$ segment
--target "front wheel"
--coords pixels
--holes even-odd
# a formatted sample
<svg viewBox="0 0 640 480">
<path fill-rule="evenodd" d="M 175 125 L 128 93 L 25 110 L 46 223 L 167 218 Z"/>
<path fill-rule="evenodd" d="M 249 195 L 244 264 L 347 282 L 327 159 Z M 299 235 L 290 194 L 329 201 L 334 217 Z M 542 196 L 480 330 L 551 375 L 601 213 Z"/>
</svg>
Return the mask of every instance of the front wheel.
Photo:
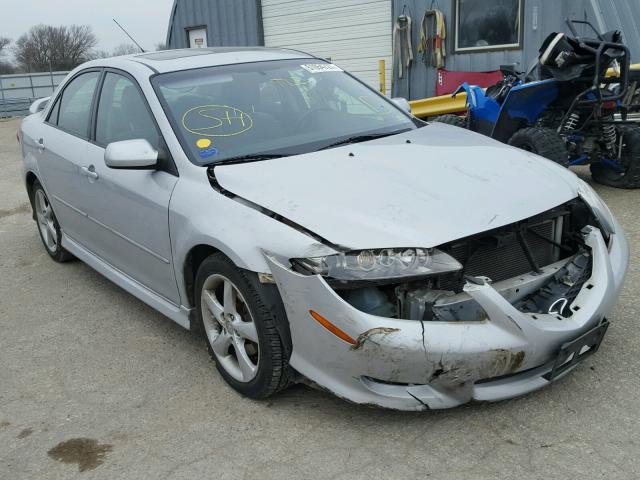
<svg viewBox="0 0 640 480">
<path fill-rule="evenodd" d="M 622 152 L 619 163 L 621 167 L 621 171 L 617 171 L 610 167 L 602 163 L 595 163 L 590 165 L 592 177 L 595 182 L 612 187 L 627 189 L 633 189 L 640 188 L 640 128 L 636 127 L 618 127 L 618 135 L 622 135 Z"/>
<path fill-rule="evenodd" d="M 568 168 L 569 164 L 568 154 L 565 142 L 559 134 L 554 130 L 550 128 L 540 127 L 528 127 L 517 131 L 509 140 L 508 144 L 521 149 L 537 154 L 553 161 Z"/>
<path fill-rule="evenodd" d="M 275 310 L 269 307 L 267 296 L 262 294 L 264 287 L 258 280 L 256 274 L 238 269 L 226 256 L 218 253 L 210 256 L 201 264 L 196 277 L 196 302 L 199 318 L 209 352 L 216 363 L 217 369 L 228 384 L 245 396 L 256 399 L 263 399 L 286 387 L 289 383 L 288 357 L 276 325 Z"/>
</svg>

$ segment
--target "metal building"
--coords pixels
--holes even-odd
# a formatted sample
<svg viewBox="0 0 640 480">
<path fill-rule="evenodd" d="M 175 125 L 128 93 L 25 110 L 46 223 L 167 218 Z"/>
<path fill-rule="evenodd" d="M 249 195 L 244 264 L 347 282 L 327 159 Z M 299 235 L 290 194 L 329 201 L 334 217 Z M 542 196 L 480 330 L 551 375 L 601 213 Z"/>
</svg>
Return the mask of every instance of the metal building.
<svg viewBox="0 0 640 480">
<path fill-rule="evenodd" d="M 192 48 L 212 46 L 250 46 L 263 45 L 263 34 L 260 2 L 256 0 L 174 0 L 171 12 L 166 40 L 167 48 Z"/>
<path fill-rule="evenodd" d="M 385 58 L 387 66 L 386 79 L 389 86 L 391 81 L 392 4 L 390 0 L 174 0 L 167 38 L 168 48 L 176 48 L 210 46 L 241 46 L 264 45 L 270 47 L 283 47 L 303 50 L 321 57 L 330 59 L 374 86 L 378 85 L 378 61 Z"/>
<path fill-rule="evenodd" d="M 501 65 L 516 64 L 520 70 L 525 70 L 536 57 L 543 40 L 552 32 L 569 32 L 564 19 L 590 20 L 601 32 L 615 29 L 622 30 L 626 43 L 631 51 L 633 61 L 640 63 L 640 1 L 636 0 L 434 0 L 394 0 L 393 5 L 393 15 L 395 19 L 404 12 L 411 12 L 418 27 L 413 29 L 414 46 L 419 41 L 419 24 L 425 11 L 431 8 L 440 8 L 444 14 L 447 29 L 445 69 L 453 71 L 488 71 L 498 69 Z M 455 10 L 460 3 L 479 4 L 490 15 L 492 5 L 518 4 L 521 9 L 518 20 L 517 45 L 504 48 L 484 48 L 456 49 L 456 37 L 460 38 L 458 17 Z M 436 69 L 425 64 L 420 56 L 414 54 L 414 61 L 409 75 L 402 79 L 395 79 L 394 95 L 408 97 L 412 99 L 433 96 L 438 78 Z M 577 33 L 594 36 L 586 27 Z M 472 23 L 475 30 L 479 28 L 480 20 Z"/>
<path fill-rule="evenodd" d="M 171 48 L 238 45 L 243 46 L 261 45 L 299 49 L 331 60 L 376 88 L 380 85 L 378 61 L 385 59 L 387 93 L 412 99 L 434 96 L 438 74 L 435 67 L 423 61 L 423 56 L 418 50 L 422 17 L 427 10 L 437 9 L 442 12 L 446 31 L 444 68 L 451 71 L 492 71 L 504 64 L 516 64 L 522 70 L 534 59 L 543 40 L 550 32 L 567 31 L 564 18 L 587 19 L 601 30 L 621 29 L 635 61 L 640 61 L 640 1 L 636 0 L 174 0 L 167 36 L 167 45 Z M 414 59 L 402 78 L 398 78 L 398 49 L 396 49 L 396 72 L 392 75 L 394 48 L 394 25 L 401 14 L 412 18 L 411 45 Z"/>
</svg>

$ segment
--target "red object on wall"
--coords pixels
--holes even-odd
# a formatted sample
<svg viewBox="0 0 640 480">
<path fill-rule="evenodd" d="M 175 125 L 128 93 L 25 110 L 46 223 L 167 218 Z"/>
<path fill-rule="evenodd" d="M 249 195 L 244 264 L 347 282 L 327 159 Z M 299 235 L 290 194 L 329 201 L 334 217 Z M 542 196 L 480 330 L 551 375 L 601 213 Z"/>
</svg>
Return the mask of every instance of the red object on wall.
<svg viewBox="0 0 640 480">
<path fill-rule="evenodd" d="M 437 69 L 436 92 L 436 96 L 439 96 L 453 93 L 465 81 L 471 85 L 476 85 L 485 88 L 493 85 L 503 79 L 503 73 L 499 70 L 483 72 L 449 71 L 445 69 Z"/>
</svg>

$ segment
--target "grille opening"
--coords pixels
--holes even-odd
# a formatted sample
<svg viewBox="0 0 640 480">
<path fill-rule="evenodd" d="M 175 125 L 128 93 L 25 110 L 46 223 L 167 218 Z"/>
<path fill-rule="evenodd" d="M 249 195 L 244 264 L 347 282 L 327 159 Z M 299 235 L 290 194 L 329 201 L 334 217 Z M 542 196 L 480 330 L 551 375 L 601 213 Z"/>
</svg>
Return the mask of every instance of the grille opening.
<svg viewBox="0 0 640 480">
<path fill-rule="evenodd" d="M 583 244 L 579 232 L 585 225 L 598 225 L 590 210 L 582 200 L 576 199 L 543 213 L 522 221 L 448 243 L 438 247 L 458 260 L 464 267 L 461 272 L 440 276 L 436 285 L 438 289 L 449 290 L 459 293 L 464 288 L 464 276 L 487 277 L 496 282 L 517 277 L 535 270 L 525 250 L 526 245 L 537 267 L 543 267 L 576 254 Z M 525 242 L 519 241 L 518 236 L 520 231 Z"/>
<path fill-rule="evenodd" d="M 590 276 L 592 265 L 580 231 L 587 225 L 599 226 L 590 210 L 581 199 L 574 200 L 538 215 L 521 221 L 437 246 L 464 265 L 462 271 L 386 285 L 373 284 L 336 288 L 336 292 L 348 303 L 363 312 L 384 317 L 431 321 L 479 321 L 486 318 L 486 312 L 474 301 L 447 304 L 446 299 L 462 292 L 466 282 L 465 277 L 489 277 L 493 283 L 508 280 L 519 284 L 512 289 L 512 303 L 517 308 L 532 315 L 536 319 L 536 313 L 558 313 L 558 318 L 571 316 L 576 309 L 571 305 L 579 291 Z M 576 284 L 570 288 L 562 285 L 564 275 L 570 263 Z M 559 313 L 550 307 L 559 297 L 564 296 L 568 301 Z M 545 284 L 532 282 L 532 278 L 543 270 L 548 279 Z M 533 284 L 537 285 L 538 290 L 531 289 Z M 551 271 L 557 272 L 549 277 Z"/>
</svg>

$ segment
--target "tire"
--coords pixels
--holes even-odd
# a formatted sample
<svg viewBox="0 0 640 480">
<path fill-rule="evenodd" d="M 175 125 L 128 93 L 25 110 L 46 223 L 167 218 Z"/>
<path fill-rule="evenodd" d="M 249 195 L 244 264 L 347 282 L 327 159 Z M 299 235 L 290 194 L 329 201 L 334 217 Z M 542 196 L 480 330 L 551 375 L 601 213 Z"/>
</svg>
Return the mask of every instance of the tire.
<svg viewBox="0 0 640 480">
<path fill-rule="evenodd" d="M 41 184 L 36 180 L 33 185 L 32 190 L 32 204 L 34 211 L 40 237 L 46 251 L 53 260 L 59 263 L 67 262 L 75 258 L 72 254 L 61 246 L 62 232 L 48 197 Z"/>
<path fill-rule="evenodd" d="M 434 118 L 432 121 L 446 124 L 451 125 L 462 128 L 467 128 L 467 123 L 466 118 L 461 116 L 450 114 L 444 114 L 446 115 L 441 115 Z"/>
<path fill-rule="evenodd" d="M 569 167 L 568 154 L 565 142 L 559 134 L 555 130 L 544 127 L 528 127 L 517 131 L 508 141 L 509 145 L 537 154 L 553 161 L 565 167 Z"/>
<path fill-rule="evenodd" d="M 600 163 L 591 164 L 590 168 L 593 180 L 597 183 L 617 188 L 628 189 L 635 189 L 640 188 L 640 127 L 618 127 L 618 133 L 623 135 L 623 151 L 620 161 L 625 170 L 624 172 L 617 172 L 612 169 L 607 167 Z"/>
<path fill-rule="evenodd" d="M 255 399 L 264 399 L 285 388 L 291 383 L 292 373 L 288 365 L 289 355 L 278 329 L 277 309 L 270 304 L 266 288 L 272 286 L 260 284 L 256 274 L 239 269 L 224 254 L 216 253 L 205 259 L 198 270 L 195 283 L 195 298 L 198 318 L 208 350 L 219 372 L 227 383 L 242 395 Z"/>
</svg>

